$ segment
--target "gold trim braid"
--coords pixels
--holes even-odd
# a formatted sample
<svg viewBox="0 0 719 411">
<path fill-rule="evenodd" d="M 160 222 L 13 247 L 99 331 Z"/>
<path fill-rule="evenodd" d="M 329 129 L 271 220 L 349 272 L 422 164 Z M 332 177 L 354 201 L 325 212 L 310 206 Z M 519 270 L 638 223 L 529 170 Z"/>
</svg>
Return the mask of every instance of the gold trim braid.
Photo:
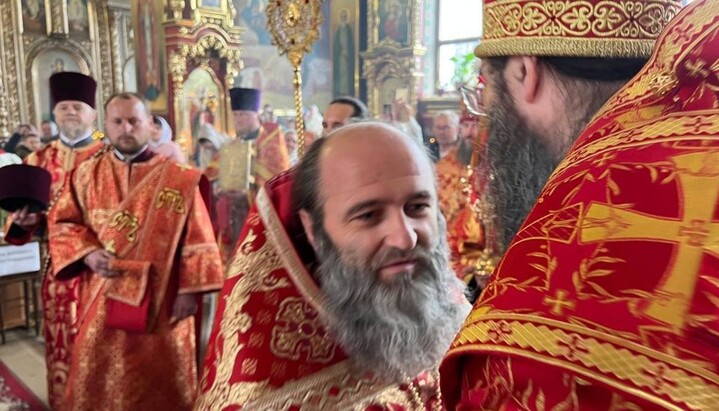
<svg viewBox="0 0 719 411">
<path fill-rule="evenodd" d="M 667 409 L 710 409 L 719 401 L 718 376 L 708 363 L 682 361 L 638 344 L 631 343 L 596 330 L 531 315 L 512 314 L 490 315 L 483 316 L 482 320 L 465 326 L 458 336 L 449 354 L 454 356 L 472 352 L 501 353 L 522 357 L 568 370 L 625 392 Z"/>
<path fill-rule="evenodd" d="M 650 57 L 656 40 L 662 29 L 680 10 L 680 2 L 669 0 L 639 0 L 623 2 L 558 0 L 554 1 L 521 1 L 488 1 L 484 7 L 484 32 L 482 42 L 475 48 L 475 55 L 479 57 L 528 55 L 539 56 L 594 57 L 617 58 Z"/>
</svg>

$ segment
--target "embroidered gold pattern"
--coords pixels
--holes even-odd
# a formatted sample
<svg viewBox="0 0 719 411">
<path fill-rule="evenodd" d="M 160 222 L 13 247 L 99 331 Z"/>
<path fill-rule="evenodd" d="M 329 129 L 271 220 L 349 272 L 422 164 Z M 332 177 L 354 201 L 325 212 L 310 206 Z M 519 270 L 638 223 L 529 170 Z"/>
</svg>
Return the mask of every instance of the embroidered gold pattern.
<svg viewBox="0 0 719 411">
<path fill-rule="evenodd" d="M 675 408 L 663 398 L 657 397 L 655 393 L 668 396 L 674 401 L 685 404 L 690 409 L 711 409 L 719 399 L 719 376 L 712 370 L 661 353 L 644 346 L 626 341 L 601 332 L 535 316 L 503 313 L 486 315 L 479 321 L 464 326 L 453 346 L 455 352 L 461 352 L 467 344 L 479 345 L 492 351 L 516 355 L 564 368 L 628 392 L 635 392 L 637 396 L 670 409 Z M 504 334 L 504 342 L 500 345 L 495 345 L 490 335 L 490 330 L 498 328 L 500 322 L 508 324 L 512 331 Z M 638 392 L 626 384 L 630 380 L 633 385 L 647 390 Z M 651 390 L 660 387 L 658 391 Z"/>
<path fill-rule="evenodd" d="M 173 211 L 178 214 L 185 214 L 185 201 L 182 195 L 178 190 L 165 187 L 159 192 L 155 202 L 155 208 L 158 209 L 165 207 Z"/>
<path fill-rule="evenodd" d="M 567 290 L 558 290 L 554 298 L 549 296 L 544 298 L 543 303 L 549 306 L 550 310 L 553 314 L 558 316 L 563 315 L 565 308 L 570 309 L 574 309 L 575 303 L 566 299 L 568 295 Z"/>
<path fill-rule="evenodd" d="M 712 222 L 713 213 L 719 198 L 719 185 L 714 183 L 719 176 L 719 168 L 707 165 L 719 163 L 719 152 L 710 153 L 702 152 L 677 156 L 672 159 L 676 169 L 680 193 L 695 193 L 697 188 L 702 187 L 706 190 L 705 199 L 683 198 L 679 199 L 684 208 L 683 215 L 678 220 L 651 216 L 602 204 L 592 203 L 587 209 L 580 237 L 580 242 L 587 243 L 598 241 L 619 241 L 627 239 L 644 239 L 648 241 L 656 241 L 676 243 L 675 255 L 662 283 L 645 312 L 650 317 L 676 327 L 683 327 L 690 299 L 693 293 L 703 254 L 713 252 L 703 241 L 710 235 L 719 237 L 719 221 Z"/>
<path fill-rule="evenodd" d="M 268 389 L 269 381 L 229 383 L 234 371 L 234 360 L 245 347 L 238 340 L 236 333 L 246 333 L 252 324 L 252 317 L 242 310 L 249 299 L 252 292 L 259 291 L 270 291 L 291 286 L 285 278 L 278 278 L 271 273 L 281 267 L 277 252 L 271 244 L 265 242 L 259 249 L 252 251 L 250 247 L 240 248 L 228 270 L 231 276 L 241 276 L 227 298 L 233 304 L 228 304 L 220 323 L 220 333 L 216 343 L 221 345 L 217 350 L 218 355 L 216 361 L 217 367 L 214 382 L 199 399 L 194 409 L 207 410 L 219 410 L 225 404 L 244 404 L 260 395 Z M 253 268 L 253 273 L 248 273 L 249 267 Z"/>
<path fill-rule="evenodd" d="M 678 3 L 665 0 L 612 2 L 606 1 L 596 2 L 569 0 L 541 1 L 516 0 L 487 2 L 484 7 L 484 32 L 482 41 L 474 53 L 479 57 L 528 54 L 533 55 L 628 57 L 649 56 L 655 40 L 664 26 L 679 10 Z"/>
<path fill-rule="evenodd" d="M 115 228 L 119 231 L 127 230 L 127 233 L 125 235 L 128 241 L 133 242 L 135 241 L 137 232 L 139 229 L 139 220 L 137 216 L 135 216 L 127 211 L 123 210 L 115 213 L 111 218 L 111 220 L 108 226 L 111 228 Z"/>
<path fill-rule="evenodd" d="M 256 370 L 257 370 L 258 360 L 255 358 L 246 358 L 242 363 L 242 371 L 241 369 L 242 374 L 249 375 L 255 374 Z"/>
<path fill-rule="evenodd" d="M 273 353 L 279 357 L 297 360 L 301 358 L 310 363 L 326 363 L 331 360 L 334 355 L 336 346 L 323 330 L 321 323 L 316 315 L 311 315 L 314 311 L 310 305 L 299 298 L 289 298 L 282 302 L 276 318 L 276 325 L 272 332 L 271 348 Z"/>
</svg>

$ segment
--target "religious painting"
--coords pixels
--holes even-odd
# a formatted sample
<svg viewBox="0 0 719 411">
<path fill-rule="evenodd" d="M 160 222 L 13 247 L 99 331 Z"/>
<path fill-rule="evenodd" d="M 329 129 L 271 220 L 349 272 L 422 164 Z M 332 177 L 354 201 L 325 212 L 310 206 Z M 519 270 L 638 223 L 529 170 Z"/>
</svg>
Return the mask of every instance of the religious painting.
<svg viewBox="0 0 719 411">
<path fill-rule="evenodd" d="M 385 0 L 378 2 L 379 8 L 378 12 L 379 16 L 379 41 L 389 38 L 403 45 L 409 45 L 410 27 L 411 27 L 410 18 L 410 0 Z"/>
<path fill-rule="evenodd" d="M 34 100 L 35 104 L 35 117 L 38 121 L 49 120 L 53 119 L 52 111 L 53 107 L 49 91 L 49 79 L 52 74 L 68 71 L 73 72 L 80 72 L 84 74 L 90 74 L 86 64 L 81 58 L 61 49 L 50 49 L 40 52 L 32 63 L 31 69 Z"/>
<path fill-rule="evenodd" d="M 203 7 L 211 7 L 220 8 L 221 6 L 221 0 L 201 0 L 199 4 Z"/>
<path fill-rule="evenodd" d="M 46 30 L 47 26 L 46 21 L 45 4 L 45 0 L 20 0 L 22 14 L 23 30 L 24 33 L 29 33 L 46 34 Z"/>
<path fill-rule="evenodd" d="M 184 83 L 182 98 L 177 114 L 177 140 L 192 141 L 191 151 L 195 151 L 197 147 L 197 135 L 203 124 L 208 123 L 214 125 L 217 130 L 223 131 L 222 121 L 224 117 L 225 97 L 222 91 L 221 83 L 212 71 L 206 68 L 198 67 L 191 72 Z"/>
<path fill-rule="evenodd" d="M 332 92 L 334 97 L 347 95 L 358 96 L 359 92 L 359 61 L 358 57 L 359 45 L 359 2 L 355 0 L 336 0 L 331 3 L 331 36 L 332 66 L 333 71 L 332 78 Z"/>
<path fill-rule="evenodd" d="M 235 80 L 235 87 L 246 87 L 262 89 L 262 104 L 268 104 L 277 110 L 277 115 L 283 116 L 293 112 L 294 106 L 293 70 L 286 56 L 278 54 L 276 47 L 271 44 L 271 36 L 267 28 L 266 8 L 267 0 L 232 0 L 237 12 L 234 24 L 247 29 L 243 38 L 243 57 L 244 67 Z M 332 66 L 330 46 L 330 19 L 326 17 L 320 29 L 320 37 L 313 45 L 313 50 L 304 57 L 302 66 L 303 80 L 303 98 L 305 106 L 310 107 L 313 103 L 324 109 L 332 98 Z M 330 16 L 330 4 L 335 2 L 324 1 L 322 5 L 322 12 L 324 16 Z"/>
<path fill-rule="evenodd" d="M 89 33 L 89 17 L 87 0 L 67 0 L 67 10 L 69 33 Z"/>
<path fill-rule="evenodd" d="M 135 38 L 135 54 L 137 65 L 137 91 L 147 99 L 153 112 L 162 114 L 167 113 L 168 108 L 167 99 L 168 101 L 166 70 L 166 55 L 164 47 L 164 31 L 162 26 L 163 16 L 163 3 L 152 0 L 138 0 L 133 3 L 133 23 Z"/>
<path fill-rule="evenodd" d="M 239 18 L 239 25 L 245 27 L 247 31 L 244 36 L 245 42 L 261 45 L 271 45 L 271 36 L 267 28 L 267 16 L 265 11 L 268 0 L 235 0 L 234 4 Z"/>
</svg>

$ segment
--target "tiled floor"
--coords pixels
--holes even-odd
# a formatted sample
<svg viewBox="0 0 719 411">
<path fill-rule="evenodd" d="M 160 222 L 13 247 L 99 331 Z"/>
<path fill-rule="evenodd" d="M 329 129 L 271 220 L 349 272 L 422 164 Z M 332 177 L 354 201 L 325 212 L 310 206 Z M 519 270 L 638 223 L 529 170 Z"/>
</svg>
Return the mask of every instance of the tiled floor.
<svg viewBox="0 0 719 411">
<path fill-rule="evenodd" d="M 47 395 L 46 372 L 44 353 L 44 347 L 42 343 L 37 341 L 34 333 L 21 329 L 6 332 L 7 339 L 5 344 L 0 346 L 0 358 L 23 382 L 29 389 L 33 391 L 38 398 L 47 404 Z"/>
</svg>

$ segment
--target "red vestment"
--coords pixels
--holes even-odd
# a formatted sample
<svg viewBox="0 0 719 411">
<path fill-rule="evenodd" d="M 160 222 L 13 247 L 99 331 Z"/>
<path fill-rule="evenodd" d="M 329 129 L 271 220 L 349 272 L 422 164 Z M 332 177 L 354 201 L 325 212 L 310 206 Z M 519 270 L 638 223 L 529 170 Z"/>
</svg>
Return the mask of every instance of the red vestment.
<svg viewBox="0 0 719 411">
<path fill-rule="evenodd" d="M 194 317 L 189 317 L 172 326 L 169 322 L 176 295 L 193 294 L 219 289 L 222 277 L 221 263 L 208 215 L 199 190 L 201 172 L 190 167 L 155 156 L 148 160 L 129 164 L 119 160 L 111 151 L 104 151 L 78 167 L 50 215 L 51 251 L 56 279 L 78 278 L 82 283 L 78 327 L 65 397 L 65 410 L 189 409 L 194 399 L 197 379 Z M 105 249 L 115 254 L 110 267 L 122 273 L 117 279 L 107 279 L 93 273 L 83 262 L 84 257 L 97 249 Z"/>
<path fill-rule="evenodd" d="M 77 330 L 76 326 L 79 296 L 79 280 L 57 282 L 53 276 L 44 274 L 41 292 L 43 315 L 43 335 L 45 343 L 49 403 L 52 409 L 60 409 L 62 398 L 68 375 L 73 341 Z M 103 145 L 98 142 L 92 142 L 79 148 L 70 148 L 59 140 L 55 140 L 39 151 L 31 154 L 23 161 L 27 164 L 44 168 L 50 172 L 52 179 L 50 192 L 53 200 L 60 193 L 69 175 L 80 163 L 94 155 Z M 17 245 L 23 244 L 30 240 L 34 231 L 24 231 L 19 226 L 9 225 L 5 239 L 9 243 Z M 52 262 L 49 263 L 47 272 L 52 272 Z"/>
<path fill-rule="evenodd" d="M 273 123 L 266 123 L 261 126 L 255 140 L 245 140 L 237 139 L 226 145 L 221 149 L 218 163 L 218 185 L 219 193 L 217 197 L 215 224 L 218 230 L 218 241 L 220 245 L 223 262 L 227 263 L 231 257 L 251 205 L 258 189 L 262 187 L 267 180 L 289 168 L 289 156 L 283 134 L 278 125 Z M 250 142 L 251 146 L 251 173 L 254 179 L 253 187 L 248 193 L 245 188 L 247 179 L 247 162 L 237 157 L 247 156 L 247 148 L 239 145 Z"/>
<path fill-rule="evenodd" d="M 414 387 L 428 410 L 437 403 L 437 382 L 429 373 L 424 373 L 413 380 L 411 384 L 386 384 L 368 375 L 357 375 L 350 370 L 348 357 L 328 333 L 319 318 L 323 310 L 322 294 L 306 267 L 313 265 L 313 252 L 305 237 L 298 217 L 292 208 L 290 197 L 292 173 L 288 172 L 275 177 L 260 190 L 239 240 L 235 256 L 227 272 L 202 374 L 199 397 L 195 405 L 195 410 L 293 410 L 322 409 L 405 410 L 416 409 L 411 392 Z"/>
<path fill-rule="evenodd" d="M 443 394 L 450 409 L 568 409 L 635 410 L 639 409 L 714 410 L 719 400 L 719 155 L 719 1 L 697 0 L 678 14 L 661 35 L 647 66 L 600 110 L 551 177 L 452 346 L 441 368 Z"/>
<path fill-rule="evenodd" d="M 458 148 L 454 147 L 443 157 L 436 163 L 435 168 L 437 177 L 438 195 L 439 207 L 447 222 L 450 227 L 459 214 L 466 206 L 466 196 L 462 191 L 463 187 L 462 183 L 462 179 L 468 176 L 467 166 L 463 165 L 457 158 L 458 152 Z"/>
<path fill-rule="evenodd" d="M 468 283 L 473 279 L 477 260 L 481 257 L 485 246 L 484 228 L 477 214 L 473 208 L 478 206 L 478 201 L 483 189 L 478 183 L 477 169 L 471 175 L 468 171 L 468 166 L 463 165 L 457 158 L 459 148 L 455 147 L 450 152 L 437 162 L 435 167 L 436 171 L 439 206 L 447 222 L 447 234 L 451 252 L 451 259 L 452 267 L 458 277 Z M 473 150 L 480 150 L 476 146 Z"/>
</svg>

